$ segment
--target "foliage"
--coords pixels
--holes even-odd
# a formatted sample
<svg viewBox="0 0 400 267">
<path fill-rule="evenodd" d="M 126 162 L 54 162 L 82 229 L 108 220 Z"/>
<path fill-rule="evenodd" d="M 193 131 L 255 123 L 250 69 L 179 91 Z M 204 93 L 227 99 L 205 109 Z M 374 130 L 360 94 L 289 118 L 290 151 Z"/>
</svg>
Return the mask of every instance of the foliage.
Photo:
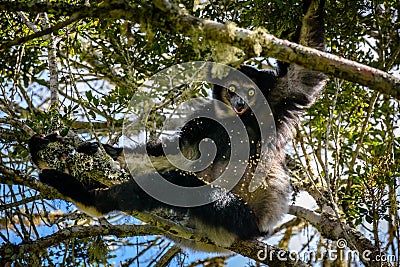
<svg viewBox="0 0 400 267">
<path fill-rule="evenodd" d="M 4 253 L 6 246 L 32 243 L 69 226 L 100 224 L 105 222 L 79 213 L 67 202 L 49 199 L 32 180 L 37 174 L 30 161 L 27 145 L 31 132 L 48 133 L 62 126 L 80 133 L 83 138 L 91 141 L 96 134 L 105 142 L 115 144 L 121 135 L 123 114 L 135 90 L 148 78 L 159 71 L 176 63 L 217 58 L 216 44 L 174 31 L 165 31 L 152 27 L 147 21 L 140 24 L 107 16 L 98 19 L 88 16 L 72 22 L 53 34 L 25 40 L 1 51 L 0 66 L 0 135 L 1 139 L 0 192 L 0 246 Z M 400 218 L 398 213 L 399 203 L 400 131 L 399 101 L 353 83 L 332 77 L 324 93 L 303 119 L 295 139 L 288 149 L 290 157 L 294 159 L 299 167 L 300 184 L 296 183 L 295 188 L 310 194 L 309 198 L 317 201 L 316 212 L 322 212 L 329 206 L 343 221 L 365 233 L 385 254 L 394 255 L 399 263 Z M 398 75 L 400 60 L 400 1 L 341 1 L 329 0 L 326 7 L 327 50 L 332 53 Z M 121 239 L 106 235 L 106 237 L 75 238 L 55 241 L 51 246 L 18 255 L 14 262 L 15 266 L 35 265 L 52 266 L 57 264 L 66 266 L 108 264 L 124 262 L 128 264 L 153 264 L 152 257 L 158 260 L 172 247 L 157 237 Z M 301 2 L 296 0 L 282 1 L 181 1 L 174 3 L 194 16 L 220 22 L 233 21 L 237 26 L 249 29 L 263 28 L 279 38 L 292 39 L 303 15 Z M 0 37 L 4 43 L 28 36 L 66 20 L 70 17 L 44 9 L 42 13 L 0 10 Z M 301 236 L 302 249 L 336 246 L 334 242 L 330 242 L 315 229 L 303 220 L 293 220 L 280 229 L 277 244 L 289 243 L 289 247 L 297 242 L 292 236 Z M 57 68 L 59 103 L 50 102 L 51 68 Z M 185 258 L 180 251 L 172 264 L 185 265 L 199 257 L 192 254 Z M 114 214 L 106 219 L 113 224 L 122 224 L 133 219 Z M 88 3 L 94 6 L 100 1 L 67 1 L 49 1 L 73 6 Z M 51 45 L 56 40 L 56 66 L 50 64 Z M 267 68 L 265 59 L 254 58 L 249 61 Z M 163 96 L 166 100 L 175 96 L 172 91 Z M 132 0 L 130 4 L 139 6 L 145 2 Z M 30 183 L 14 179 L 14 175 L 19 176 Z"/>
</svg>

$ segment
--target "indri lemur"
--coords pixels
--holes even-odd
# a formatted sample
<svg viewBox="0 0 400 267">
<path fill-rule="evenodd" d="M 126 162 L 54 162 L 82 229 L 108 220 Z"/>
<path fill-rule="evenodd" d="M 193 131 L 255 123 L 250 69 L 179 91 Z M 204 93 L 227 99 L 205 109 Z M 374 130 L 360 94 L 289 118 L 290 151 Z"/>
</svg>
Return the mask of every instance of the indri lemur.
<svg viewBox="0 0 400 267">
<path fill-rule="evenodd" d="M 236 239 L 249 239 L 270 233 L 272 228 L 287 211 L 288 196 L 290 189 L 289 178 L 285 169 L 285 157 L 284 146 L 291 137 L 294 126 L 304 108 L 310 106 L 325 85 L 325 78 L 323 74 L 305 69 L 301 67 L 279 62 L 276 72 L 262 71 L 246 66 L 239 69 L 256 83 L 268 101 L 274 117 L 276 130 L 276 147 L 265 179 L 266 185 L 258 187 L 253 193 L 248 190 L 248 185 L 257 164 L 260 151 L 260 130 L 252 111 L 246 103 L 236 94 L 234 90 L 245 90 L 249 102 L 258 97 L 255 92 L 245 84 L 231 85 L 236 77 L 229 77 L 230 82 L 226 87 L 214 86 L 213 97 L 226 103 L 238 114 L 246 128 L 250 142 L 250 155 L 245 173 L 239 183 L 230 191 L 217 188 L 210 197 L 216 201 L 209 204 L 192 208 L 174 207 L 157 201 L 143 191 L 133 179 L 113 186 L 106 186 L 72 176 L 68 170 L 50 169 L 42 163 L 38 152 L 52 142 L 64 142 L 62 137 L 54 135 L 33 137 L 29 143 L 33 161 L 42 169 L 39 177 L 41 181 L 55 188 L 83 209 L 89 209 L 91 213 L 104 214 L 115 210 L 124 211 L 150 211 L 161 208 L 172 209 L 178 213 L 187 215 L 191 227 L 220 246 L 227 247 Z M 198 173 L 183 172 L 172 168 L 163 170 L 161 174 L 167 180 L 178 185 L 190 187 L 200 186 L 216 178 L 221 170 L 225 168 L 230 150 L 228 135 L 220 125 L 212 120 L 200 117 L 183 126 L 178 137 L 181 150 L 189 149 L 197 151 L 199 142 L 204 138 L 213 139 L 217 147 L 217 153 L 212 165 L 207 169 Z M 298 36 L 298 42 L 303 45 L 320 49 L 324 49 L 323 20 L 323 1 L 306 1 L 305 15 Z M 147 144 L 147 153 L 154 158 L 165 157 L 159 144 Z M 77 152 L 90 154 L 97 150 L 97 146 L 91 143 L 78 147 Z M 104 146 L 105 150 L 116 160 L 121 154 L 121 149 Z M 214 248 L 199 246 L 183 241 L 178 241 L 185 245 L 196 249 L 209 250 Z"/>
</svg>

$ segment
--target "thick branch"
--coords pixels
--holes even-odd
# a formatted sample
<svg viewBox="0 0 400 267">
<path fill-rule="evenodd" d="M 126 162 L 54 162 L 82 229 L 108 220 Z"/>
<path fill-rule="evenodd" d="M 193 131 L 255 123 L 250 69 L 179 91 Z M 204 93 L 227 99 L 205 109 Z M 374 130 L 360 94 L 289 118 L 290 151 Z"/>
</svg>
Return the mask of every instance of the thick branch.
<svg viewBox="0 0 400 267">
<path fill-rule="evenodd" d="M 391 266 L 388 262 L 376 261 L 376 259 L 382 259 L 382 254 L 376 246 L 361 233 L 357 230 L 338 220 L 333 216 L 327 213 L 321 214 L 315 212 L 298 206 L 291 206 L 289 212 L 291 214 L 300 218 L 304 219 L 310 223 L 325 237 L 332 240 L 344 239 L 347 240 L 351 249 L 355 249 L 359 252 L 360 258 L 366 266 Z M 367 257 L 361 257 L 367 251 Z M 351 247 L 353 245 L 356 247 Z"/>
<path fill-rule="evenodd" d="M 209 41 L 214 41 L 237 47 L 244 50 L 249 57 L 261 55 L 273 57 L 286 62 L 294 63 L 312 70 L 320 71 L 333 76 L 361 84 L 379 92 L 390 95 L 400 100 L 400 80 L 385 72 L 334 55 L 309 48 L 287 41 L 279 39 L 261 30 L 253 31 L 239 28 L 231 24 L 223 24 L 216 22 L 202 19 L 183 13 L 167 1 L 155 1 L 157 7 L 150 4 L 138 6 L 131 6 L 128 1 L 120 0 L 114 0 L 99 6 L 91 7 L 48 2 L 28 3 L 0 1 L 0 10 L 6 10 L 10 12 L 22 11 L 41 12 L 45 11 L 51 14 L 70 16 L 69 20 L 76 20 L 83 17 L 125 19 L 166 31 L 179 33 Z M 0 51 L 33 38 L 40 37 L 40 32 L 5 43 L 0 46 Z M 61 28 L 53 26 L 53 32 Z M 49 31 L 41 31 L 45 34 Z"/>
</svg>

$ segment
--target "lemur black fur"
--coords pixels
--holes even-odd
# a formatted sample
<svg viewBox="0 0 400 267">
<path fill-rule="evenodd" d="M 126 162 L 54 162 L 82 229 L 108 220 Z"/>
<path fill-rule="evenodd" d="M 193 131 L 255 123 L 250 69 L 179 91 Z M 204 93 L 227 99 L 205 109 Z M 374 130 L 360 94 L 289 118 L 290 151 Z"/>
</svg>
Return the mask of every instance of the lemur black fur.
<svg viewBox="0 0 400 267">
<path fill-rule="evenodd" d="M 41 181 L 55 188 L 62 194 L 69 198 L 80 207 L 98 215 L 105 214 L 115 210 L 124 211 L 150 211 L 161 208 L 188 215 L 190 226 L 213 241 L 217 246 L 227 247 L 236 239 L 249 239 L 270 233 L 272 228 L 287 211 L 288 196 L 290 191 L 289 178 L 285 169 L 285 157 L 284 146 L 291 137 L 294 125 L 303 109 L 310 106 L 325 85 L 325 76 L 320 73 L 280 62 L 276 72 L 259 70 L 245 65 L 239 69 L 256 83 L 269 103 L 275 120 L 276 134 L 276 147 L 265 178 L 266 186 L 262 186 L 253 192 L 248 192 L 248 186 L 258 162 L 260 151 L 260 129 L 252 111 L 236 93 L 234 89 L 239 89 L 249 93 L 248 99 L 259 97 L 248 89 L 246 84 L 240 84 L 240 88 L 230 88 L 229 83 L 224 86 L 214 86 L 213 97 L 230 105 L 245 125 L 250 142 L 250 156 L 246 171 L 239 183 L 230 191 L 217 188 L 209 197 L 213 202 L 206 205 L 190 208 L 174 207 L 154 199 L 142 190 L 133 179 L 120 184 L 109 187 L 94 182 L 89 184 L 70 175 L 69 172 L 46 168 L 40 161 L 39 151 L 50 142 L 63 142 L 62 137 L 51 135 L 46 137 L 39 135 L 32 138 L 29 145 L 33 160 L 42 170 L 39 176 Z M 211 166 L 202 172 L 195 173 L 185 172 L 167 167 L 159 169 L 163 177 L 169 181 L 178 185 L 189 187 L 201 186 L 217 177 L 219 172 L 225 168 L 230 154 L 229 137 L 221 125 L 210 119 L 199 117 L 185 124 L 178 137 L 182 152 L 190 158 L 198 156 L 198 145 L 203 138 L 213 139 L 217 147 L 217 154 Z M 323 25 L 323 1 L 307 1 L 307 9 L 299 36 L 300 44 L 320 49 L 324 48 Z M 160 142 L 146 144 L 147 153 L 156 160 L 165 158 Z M 89 155 L 97 152 L 98 146 L 93 143 L 84 143 L 77 148 L 77 152 Z M 104 149 L 116 161 L 122 154 L 122 150 L 105 145 Z M 174 240 L 195 249 L 206 250 L 216 250 L 212 247 L 200 246 L 189 241 Z M 228 77 L 230 81 L 236 77 Z"/>
</svg>

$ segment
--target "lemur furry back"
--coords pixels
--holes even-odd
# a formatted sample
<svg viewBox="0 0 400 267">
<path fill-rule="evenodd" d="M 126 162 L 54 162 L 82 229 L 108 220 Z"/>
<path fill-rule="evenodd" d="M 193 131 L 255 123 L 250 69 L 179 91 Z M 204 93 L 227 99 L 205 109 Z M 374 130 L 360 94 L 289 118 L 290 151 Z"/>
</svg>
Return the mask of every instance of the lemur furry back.
<svg viewBox="0 0 400 267">
<path fill-rule="evenodd" d="M 42 170 L 39 177 L 41 181 L 55 188 L 80 207 L 98 215 L 105 214 L 114 210 L 125 211 L 152 211 L 158 209 L 173 210 L 188 217 L 188 226 L 196 230 L 199 234 L 207 237 L 220 247 L 227 247 L 238 239 L 249 239 L 271 233 L 272 228 L 287 211 L 290 188 L 289 178 L 285 168 L 285 157 L 284 146 L 290 138 L 299 114 L 313 103 L 325 84 L 325 78 L 323 74 L 280 62 L 276 73 L 268 71 L 260 71 L 247 65 L 239 69 L 256 83 L 271 108 L 275 122 L 276 134 L 276 146 L 272 155 L 264 185 L 259 187 L 253 192 L 249 192 L 249 184 L 259 161 L 261 136 L 259 127 L 253 112 L 246 103 L 234 91 L 243 90 L 250 101 L 258 97 L 249 85 L 241 81 L 232 86 L 235 77 L 228 77 L 229 82 L 223 86 L 214 86 L 213 97 L 231 106 L 245 126 L 250 141 L 250 154 L 244 174 L 237 185 L 230 191 L 217 187 L 208 197 L 214 202 L 201 206 L 188 208 L 171 206 L 154 199 L 143 191 L 133 178 L 118 184 L 108 185 L 91 180 L 90 173 L 85 172 L 85 179 L 77 170 L 71 171 L 69 164 L 55 164 L 57 160 L 65 160 L 65 154 L 75 155 L 84 154 L 86 158 L 98 153 L 98 145 L 94 143 L 85 143 L 74 146 L 67 140 L 59 136 L 49 136 L 37 135 L 32 138 L 29 145 L 33 160 Z M 199 143 L 205 138 L 213 139 L 217 147 L 217 154 L 212 164 L 201 172 L 186 172 L 172 168 L 158 169 L 165 179 L 175 184 L 188 187 L 200 186 L 214 180 L 227 165 L 231 149 L 228 135 L 220 124 L 210 119 L 199 117 L 184 125 L 178 137 L 182 151 L 197 151 L 190 157 L 197 156 Z M 299 44 L 320 49 L 324 48 L 323 1 L 312 0 L 307 2 L 299 38 Z M 160 160 L 165 161 L 161 143 L 147 143 L 144 148 L 154 161 Z M 47 159 L 41 151 L 48 149 L 55 142 L 65 146 L 65 151 L 56 155 L 56 159 Z M 191 241 L 174 239 L 175 241 L 191 248 L 209 251 L 219 250 L 215 246 L 197 244 Z M 105 150 L 115 161 L 123 154 L 121 149 L 104 146 Z M 75 149 L 77 153 L 71 153 Z"/>
</svg>

